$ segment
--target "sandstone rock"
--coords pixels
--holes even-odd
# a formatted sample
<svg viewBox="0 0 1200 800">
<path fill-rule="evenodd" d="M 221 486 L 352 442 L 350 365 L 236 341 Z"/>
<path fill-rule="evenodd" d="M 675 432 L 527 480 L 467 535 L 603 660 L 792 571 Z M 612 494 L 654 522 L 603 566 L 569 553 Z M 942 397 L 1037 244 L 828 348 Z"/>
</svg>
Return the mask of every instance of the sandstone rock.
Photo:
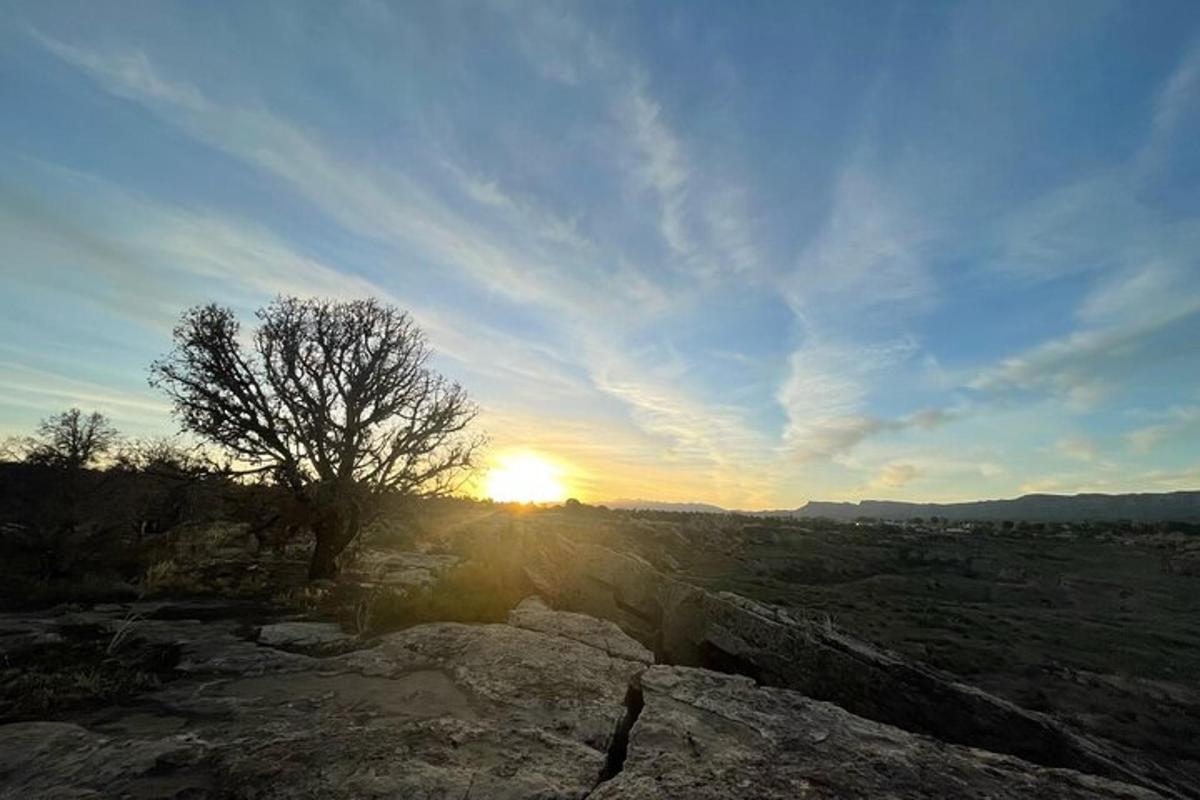
<svg viewBox="0 0 1200 800">
<path fill-rule="evenodd" d="M 60 722 L 27 722 L 0 726 L 0 797 L 4 800 L 25 800 L 35 798 L 177 798 L 209 796 L 210 779 L 200 764 L 207 748 L 188 737 L 171 737 L 155 740 L 111 738 L 90 732 L 75 724 Z"/>
<path fill-rule="evenodd" d="M 539 534 L 524 541 L 523 565 L 525 574 L 537 592 L 557 608 L 575 611 L 615 622 L 623 629 L 645 644 L 653 643 L 661 627 L 662 612 L 658 595 L 664 577 L 642 558 L 630 553 L 619 553 L 604 547 L 585 542 L 574 542 L 562 536 L 543 536 Z"/>
<path fill-rule="evenodd" d="M 370 574 L 372 582 L 411 593 L 429 590 L 437 583 L 441 576 L 461 562 L 458 556 L 446 554 L 434 554 L 415 552 L 391 552 L 383 553 L 376 551 L 367 554 L 364 558 L 366 571 Z"/>
<path fill-rule="evenodd" d="M 139 623 L 139 637 L 180 647 L 178 677 L 125 705 L 87 713 L 74 724 L 44 723 L 0 725 L 0 780 L 6 800 L 71 797 L 310 798 L 580 798 L 596 787 L 627 714 L 625 700 L 631 680 L 646 666 L 637 645 L 611 627 L 528 607 L 536 619 L 560 633 L 500 625 L 429 624 L 383 636 L 374 647 L 325 658 L 287 652 L 249 639 L 237 620 L 145 620 Z"/>
<path fill-rule="evenodd" d="M 258 634 L 258 643 L 273 647 L 307 649 L 343 643 L 352 638 L 342 630 L 340 625 L 333 623 L 292 621 L 273 623 L 260 627 Z"/>
<path fill-rule="evenodd" d="M 205 692 L 212 699 L 237 699 L 239 717 L 259 731 L 240 747 L 221 750 L 217 756 L 223 783 L 255 789 L 260 798 L 321 797 L 581 797 L 595 785 L 606 763 L 609 747 L 625 713 L 624 698 L 630 680 L 644 664 L 610 656 L 591 645 L 509 626 L 443 623 L 419 626 L 385 636 L 376 647 L 323 660 L 321 670 L 274 678 L 235 680 Z"/>
<path fill-rule="evenodd" d="M 645 647 L 627 635 L 613 622 L 577 613 L 551 610 L 539 597 L 534 596 L 525 599 L 509 613 L 508 625 L 578 641 L 601 650 L 610 656 L 649 664 L 653 663 L 653 654 Z"/>
<path fill-rule="evenodd" d="M 11 616 L 0 620 L 0 659 L 10 658 L 32 649 L 51 644 L 61 643 L 64 639 L 47 620 Z"/>
<path fill-rule="evenodd" d="M 1039 797 L 1072 799 L 1095 798 L 1151 799 L 1161 797 L 1153 791 L 1067 770 L 1040 767 L 1018 759 L 947 744 L 857 717 L 831 704 L 812 700 L 792 691 L 758 687 L 748 678 L 689 668 L 653 666 L 640 676 L 644 706 L 633 729 L 623 770 L 589 796 L 595 800 L 631 800 L 682 796 L 690 800 L 756 798 L 876 798 L 985 797 L 994 799 Z"/>
<path fill-rule="evenodd" d="M 1115 745 L 1089 739 L 1046 715 L 1029 711 L 930 668 L 859 640 L 832 626 L 797 618 L 782 609 L 768 606 L 731 594 L 701 592 L 690 608 L 699 610 L 698 616 L 677 615 L 677 630 L 703 631 L 697 646 L 703 662 L 726 671 L 743 673 L 769 685 L 795 689 L 815 699 L 831 701 L 853 713 L 951 742 L 1014 755 L 1048 766 L 1064 767 L 1157 788 L 1170 777 Z M 684 661 L 686 654 L 677 652 L 675 660 Z"/>
<path fill-rule="evenodd" d="M 584 643 L 504 625 L 465 625 L 452 622 L 418 626 L 384 637 L 379 646 L 340 657 L 336 661 L 368 675 L 396 676 L 419 666 L 446 670 L 456 684 L 485 706 L 503 710 L 503 716 L 515 727 L 542 727 L 594 749 L 597 773 L 605 757 L 613 735 L 624 714 L 624 699 L 630 679 L 644 668 L 643 662 L 616 657 Z"/>
<path fill-rule="evenodd" d="M 593 546 L 557 551 L 563 573 L 554 574 L 545 560 L 533 566 L 556 602 L 594 603 L 638 624 L 654 623 L 659 650 L 744 675 L 651 665 L 651 654 L 612 623 L 550 608 L 536 597 L 514 608 L 508 625 L 427 624 L 388 634 L 366 649 L 325 657 L 289 652 L 254 639 L 244 618 L 216 618 L 208 606 L 103 609 L 48 617 L 0 616 L 0 635 L 53 641 L 57 625 L 85 625 L 104 631 L 134 623 L 136 637 L 179 653 L 176 674 L 159 688 L 122 705 L 83 714 L 73 723 L 0 724 L 0 798 L 175 797 L 186 798 L 604 798 L 963 797 L 1148 798 L 1190 796 L 1188 788 L 1067 729 L 827 626 L 798 618 L 784 610 L 662 579 L 637 558 L 596 565 L 606 550 Z M 881 723 L 889 715 L 957 740 L 1036 750 L 1027 760 L 956 746 Z M 282 641 L 333 635 L 332 626 L 287 623 L 263 625 Z M 1034 765 L 1031 760 L 1076 762 L 1095 775 Z M 804 695 L 833 697 L 860 715 Z M 803 690 L 762 687 L 746 677 Z"/>
<path fill-rule="evenodd" d="M 931 668 L 858 639 L 833 627 L 729 593 L 714 593 L 664 576 L 636 557 L 565 537 L 541 535 L 524 545 L 525 570 L 540 593 L 556 608 L 582 612 L 614 621 L 644 644 L 653 646 L 658 661 L 746 675 L 768 685 L 794 689 L 816 699 L 830 701 L 860 716 L 951 742 L 1013 755 L 1047 766 L 1069 768 L 1163 790 L 1186 790 L 1189 782 L 1112 743 L 1090 739 L 1051 717 L 1024 709 Z"/>
<path fill-rule="evenodd" d="M 238 633 L 234 625 L 183 620 L 171 621 L 149 621 L 139 624 L 138 635 L 152 641 L 176 643 L 180 649 L 180 657 L 175 669 L 180 672 L 200 676 L 247 676 L 304 671 L 318 668 L 321 662 L 311 656 L 288 652 L 250 642 Z"/>
</svg>

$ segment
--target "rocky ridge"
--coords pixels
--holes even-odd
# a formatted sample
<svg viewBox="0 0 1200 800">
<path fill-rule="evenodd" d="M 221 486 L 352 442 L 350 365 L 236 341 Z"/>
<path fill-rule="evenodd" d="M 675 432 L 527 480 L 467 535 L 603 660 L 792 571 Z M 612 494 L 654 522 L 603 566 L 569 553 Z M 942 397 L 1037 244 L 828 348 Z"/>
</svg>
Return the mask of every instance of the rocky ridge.
<svg viewBox="0 0 1200 800">
<path fill-rule="evenodd" d="M 993 797 L 1150 798 L 1165 796 L 1150 789 L 947 743 L 870 720 L 789 689 L 760 686 L 747 677 L 691 667 L 656 665 L 651 651 L 607 620 L 553 609 L 536 597 L 515 607 L 507 624 L 428 623 L 363 642 L 319 622 L 267 620 L 255 626 L 212 605 L 143 604 L 0 618 L 0 654 L 14 659 L 89 629 L 124 647 L 152 645 L 175 653 L 169 678 L 124 703 L 59 719 L 14 721 L 0 726 L 0 798 L 118 797 L 141 798 L 421 798 L 876 797 L 983 796 Z"/>
<path fill-rule="evenodd" d="M 827 701 L 862 717 L 949 742 L 1018 757 L 1047 767 L 1070 769 L 1150 788 L 1174 796 L 1198 796 L 1188 777 L 1174 774 L 1136 752 L 1078 733 L 1052 717 L 1022 708 L 929 667 L 856 638 L 823 621 L 812 620 L 729 593 L 713 593 L 663 575 L 638 556 L 562 535 L 539 535 L 525 539 L 519 561 L 534 588 L 553 606 L 617 621 L 621 628 L 652 649 L 660 663 L 713 668 L 725 673 L 740 674 L 767 686 L 795 690 L 810 698 Z"/>
</svg>

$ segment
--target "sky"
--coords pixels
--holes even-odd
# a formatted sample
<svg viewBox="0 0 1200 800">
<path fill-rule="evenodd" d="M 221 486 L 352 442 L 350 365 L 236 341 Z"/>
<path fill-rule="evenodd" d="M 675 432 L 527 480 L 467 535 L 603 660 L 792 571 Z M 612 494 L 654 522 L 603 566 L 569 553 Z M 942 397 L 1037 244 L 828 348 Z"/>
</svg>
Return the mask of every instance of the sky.
<svg viewBox="0 0 1200 800">
<path fill-rule="evenodd" d="M 809 499 L 957 500 L 1040 492 L 1200 489 L 1200 4 L 1193 2 L 586 2 L 28 2 L 0 2 L 0 435 L 26 433 L 45 415 L 72 405 L 103 411 L 129 436 L 174 432 L 168 402 L 146 384 L 147 365 L 170 348 L 170 329 L 185 307 L 218 300 L 248 318 L 275 295 L 378 297 L 410 311 L 429 335 L 439 370 L 462 383 L 480 404 L 493 459 L 529 451 L 557 466 L 574 495 L 586 501 L 635 497 L 749 508 L 792 508 Z"/>
</svg>

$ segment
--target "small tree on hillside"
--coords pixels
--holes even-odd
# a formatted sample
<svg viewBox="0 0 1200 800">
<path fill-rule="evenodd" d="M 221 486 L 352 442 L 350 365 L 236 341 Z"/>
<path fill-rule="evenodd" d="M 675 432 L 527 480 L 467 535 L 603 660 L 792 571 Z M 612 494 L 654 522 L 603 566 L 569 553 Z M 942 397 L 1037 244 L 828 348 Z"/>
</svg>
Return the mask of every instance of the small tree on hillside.
<svg viewBox="0 0 1200 800">
<path fill-rule="evenodd" d="M 53 469 L 51 475 L 42 470 L 25 471 L 29 490 L 22 492 L 21 520 L 29 526 L 32 535 L 26 544 L 27 554 L 36 556 L 41 574 L 46 577 L 66 574 L 80 558 L 90 556 L 83 544 L 98 522 L 95 506 L 102 479 L 86 468 L 95 466 L 113 451 L 120 441 L 120 435 L 105 416 L 97 412 L 87 414 L 76 407 L 41 420 L 32 436 L 11 440 L 7 457 L 18 458 L 29 464 Z"/>
<path fill-rule="evenodd" d="M 257 312 L 258 328 L 244 347 L 234 312 L 214 304 L 188 310 L 174 331 L 175 350 L 151 366 L 151 384 L 167 391 L 183 428 L 223 447 L 246 473 L 262 474 L 288 490 L 309 512 L 315 543 L 310 569 L 310 579 L 336 576 L 338 557 L 357 536 L 382 495 L 423 496 L 447 494 L 462 484 L 481 441 L 466 434 L 478 411 L 462 388 L 429 368 L 430 350 L 423 334 L 406 312 L 373 300 L 342 302 L 284 297 Z"/>
<path fill-rule="evenodd" d="M 71 408 L 59 414 L 51 416 L 41 421 L 34 436 L 26 441 L 25 458 L 27 462 L 72 469 L 78 469 L 94 465 L 100 459 L 112 451 L 119 441 L 120 435 L 105 416 L 97 412 L 86 414 L 78 408 Z"/>
</svg>

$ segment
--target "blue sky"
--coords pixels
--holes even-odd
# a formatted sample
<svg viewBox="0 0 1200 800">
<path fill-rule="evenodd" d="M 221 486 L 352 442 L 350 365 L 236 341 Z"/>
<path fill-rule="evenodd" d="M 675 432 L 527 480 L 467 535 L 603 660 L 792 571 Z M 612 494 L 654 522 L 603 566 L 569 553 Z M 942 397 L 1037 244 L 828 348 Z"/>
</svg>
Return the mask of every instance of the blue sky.
<svg viewBox="0 0 1200 800">
<path fill-rule="evenodd" d="M 169 329 L 184 307 L 216 299 L 247 314 L 274 295 L 379 296 L 411 310 L 430 335 L 441 370 L 462 381 L 482 404 L 495 455 L 528 448 L 559 464 L 575 494 L 590 501 L 634 496 L 759 508 L 793 506 L 811 498 L 965 499 L 1044 491 L 1150 491 L 1200 487 L 1200 5 L 1191 2 L 1115 3 L 395 3 L 6 3 L 0 30 L 0 271 L 0 433 L 23 433 L 45 414 L 71 404 L 103 410 L 133 436 L 172 432 L 168 406 L 145 383 L 147 363 L 169 347 Z"/>
</svg>

